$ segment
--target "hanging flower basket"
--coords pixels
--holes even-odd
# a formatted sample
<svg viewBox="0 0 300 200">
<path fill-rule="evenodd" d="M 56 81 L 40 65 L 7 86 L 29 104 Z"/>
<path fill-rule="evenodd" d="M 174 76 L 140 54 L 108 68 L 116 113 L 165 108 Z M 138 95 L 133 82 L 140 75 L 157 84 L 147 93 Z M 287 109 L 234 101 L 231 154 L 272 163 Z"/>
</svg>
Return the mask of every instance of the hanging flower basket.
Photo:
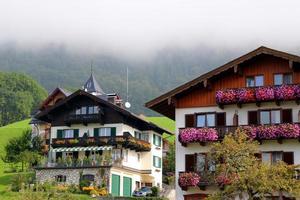
<svg viewBox="0 0 300 200">
<path fill-rule="evenodd" d="M 197 186 L 200 181 L 200 177 L 197 173 L 191 172 L 183 172 L 185 173 L 180 173 L 179 176 L 178 183 L 180 187 L 193 187 Z"/>
<path fill-rule="evenodd" d="M 215 128 L 187 128 L 185 129 L 181 129 L 179 134 L 179 138 L 180 142 L 184 143 L 201 142 L 216 141 L 218 138 L 218 134 Z"/>
</svg>

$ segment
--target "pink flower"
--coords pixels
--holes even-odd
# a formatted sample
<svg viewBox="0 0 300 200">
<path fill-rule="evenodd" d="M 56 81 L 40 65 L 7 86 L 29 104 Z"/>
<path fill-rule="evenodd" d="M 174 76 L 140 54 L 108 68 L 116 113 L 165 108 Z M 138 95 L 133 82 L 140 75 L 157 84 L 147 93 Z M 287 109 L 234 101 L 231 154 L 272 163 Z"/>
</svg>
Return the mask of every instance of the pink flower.
<svg viewBox="0 0 300 200">
<path fill-rule="evenodd" d="M 245 132 L 248 137 L 252 139 L 255 139 L 256 137 L 256 131 L 257 133 L 256 128 L 257 127 L 249 126 L 243 126 L 242 128 Z"/>
<path fill-rule="evenodd" d="M 224 90 L 220 90 L 216 92 L 216 101 L 219 105 L 220 104 L 237 103 L 237 97 L 236 90 L 234 89 L 228 89 Z"/>
<path fill-rule="evenodd" d="M 260 88 L 256 88 L 255 91 L 256 99 L 259 101 L 268 101 L 273 100 L 275 99 L 274 88 L 272 87 L 258 87 Z"/>
<path fill-rule="evenodd" d="M 197 186 L 200 181 L 200 177 L 197 173 L 191 172 L 186 172 L 184 173 L 180 173 L 179 176 L 179 181 L 178 179 L 179 186 L 184 187 L 193 186 Z"/>
<path fill-rule="evenodd" d="M 215 141 L 218 139 L 218 134 L 215 128 L 187 128 L 185 129 L 180 130 L 179 135 L 179 140 L 184 143 L 200 142 Z"/>
<path fill-rule="evenodd" d="M 237 90 L 237 98 L 239 103 L 243 103 L 254 102 L 256 101 L 255 95 L 255 91 L 254 88 L 242 88 Z"/>
<path fill-rule="evenodd" d="M 278 100 L 291 100 L 295 99 L 295 94 L 296 86 L 294 85 L 280 85 L 282 86 L 275 87 L 274 91 L 275 93 L 275 99 Z"/>
<path fill-rule="evenodd" d="M 278 136 L 282 137 L 283 138 L 298 138 L 300 133 L 300 128 L 298 124 L 281 124 L 279 125 L 278 126 Z"/>
</svg>

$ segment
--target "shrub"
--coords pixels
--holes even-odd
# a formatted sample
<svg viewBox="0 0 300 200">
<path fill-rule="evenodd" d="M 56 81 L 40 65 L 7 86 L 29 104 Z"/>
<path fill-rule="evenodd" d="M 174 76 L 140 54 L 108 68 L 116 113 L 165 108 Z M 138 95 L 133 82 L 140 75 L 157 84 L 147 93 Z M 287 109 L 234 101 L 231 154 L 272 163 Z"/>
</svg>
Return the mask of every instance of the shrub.
<svg viewBox="0 0 300 200">
<path fill-rule="evenodd" d="M 159 193 L 159 188 L 155 186 L 151 188 L 152 194 L 151 196 L 156 197 L 158 197 Z"/>
</svg>

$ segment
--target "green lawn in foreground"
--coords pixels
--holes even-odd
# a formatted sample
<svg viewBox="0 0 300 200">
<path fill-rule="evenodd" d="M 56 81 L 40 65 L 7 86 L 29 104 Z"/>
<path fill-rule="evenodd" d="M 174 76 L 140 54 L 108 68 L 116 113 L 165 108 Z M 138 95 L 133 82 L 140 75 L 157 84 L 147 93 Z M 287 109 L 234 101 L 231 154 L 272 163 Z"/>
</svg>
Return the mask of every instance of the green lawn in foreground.
<svg viewBox="0 0 300 200">
<path fill-rule="evenodd" d="M 4 154 L 4 148 L 8 140 L 12 138 L 21 136 L 24 130 L 28 129 L 30 128 L 29 124 L 28 124 L 30 120 L 29 119 L 18 122 L 14 123 L 13 123 L 9 125 L 1 127 L 0 128 L 0 192 L 4 192 L 3 191 L 9 186 L 10 182 L 11 177 L 15 174 L 9 173 L 4 173 L 4 170 L 9 168 L 9 165 L 3 162 L 1 158 Z M 1 193 L 0 194 L 1 197 Z"/>
<path fill-rule="evenodd" d="M 172 120 L 166 117 L 147 117 L 147 121 L 148 120 L 160 127 L 165 129 L 173 133 L 175 132 L 175 122 Z M 168 139 L 170 142 L 174 142 L 175 138 L 174 134 L 173 136 L 167 135 L 169 134 L 164 134 L 163 137 Z"/>
</svg>

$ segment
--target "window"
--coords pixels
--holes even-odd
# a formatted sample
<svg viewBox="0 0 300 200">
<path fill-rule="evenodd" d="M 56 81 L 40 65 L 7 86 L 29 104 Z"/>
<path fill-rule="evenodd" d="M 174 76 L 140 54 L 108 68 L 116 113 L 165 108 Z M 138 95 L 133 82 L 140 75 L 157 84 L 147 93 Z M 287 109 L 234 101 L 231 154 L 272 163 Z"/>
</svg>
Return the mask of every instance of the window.
<svg viewBox="0 0 300 200">
<path fill-rule="evenodd" d="M 290 84 L 292 84 L 292 74 L 274 74 L 274 85 Z"/>
<path fill-rule="evenodd" d="M 273 152 L 262 152 L 261 154 L 262 162 L 264 162 L 270 164 L 274 164 L 280 161 L 284 161 L 285 163 L 289 165 L 293 165 L 294 163 L 294 152 L 289 152 L 275 151 Z"/>
<path fill-rule="evenodd" d="M 94 180 L 94 175 L 90 174 L 86 174 L 82 176 L 83 181 L 84 180 L 87 180 L 91 182 L 95 181 Z"/>
<path fill-rule="evenodd" d="M 106 136 L 111 136 L 111 128 L 99 128 L 99 135 L 100 137 L 103 136 L 101 137 Z"/>
<path fill-rule="evenodd" d="M 120 159 L 121 159 L 121 149 L 113 149 L 112 154 L 112 160 L 115 160 L 113 161 Z"/>
<path fill-rule="evenodd" d="M 79 108 L 77 109 L 76 110 L 75 114 L 78 115 L 82 114 L 81 113 L 81 109 Z"/>
<path fill-rule="evenodd" d="M 123 158 L 126 163 L 128 160 L 128 150 L 123 150 Z"/>
<path fill-rule="evenodd" d="M 74 131 L 72 130 L 64 130 L 64 138 L 74 138 Z"/>
<path fill-rule="evenodd" d="M 197 127 L 211 127 L 215 126 L 215 113 L 204 113 L 202 114 L 198 114 L 197 117 Z"/>
<path fill-rule="evenodd" d="M 264 111 L 260 111 L 260 123 L 263 124 L 277 124 L 281 122 L 281 114 L 280 110 L 262 110 Z"/>
<path fill-rule="evenodd" d="M 153 134 L 153 144 L 156 146 L 161 147 L 161 137 L 157 135 Z"/>
<path fill-rule="evenodd" d="M 153 156 L 153 166 L 157 168 L 161 168 L 161 158 L 157 156 Z"/>
<path fill-rule="evenodd" d="M 81 107 L 81 114 L 83 115 L 87 114 L 87 107 Z"/>
<path fill-rule="evenodd" d="M 58 182 L 66 182 L 66 176 L 64 175 L 58 175 L 56 176 L 55 177 L 55 181 Z"/>
<path fill-rule="evenodd" d="M 94 108 L 95 107 L 91 106 L 89 107 L 88 108 L 88 114 L 93 114 L 94 112 Z"/>
<path fill-rule="evenodd" d="M 255 76 L 250 76 L 246 78 L 246 86 L 249 87 L 254 87 L 263 86 L 264 84 L 264 76 L 262 75 L 259 75 Z"/>
<path fill-rule="evenodd" d="M 186 154 L 185 156 L 185 160 L 186 172 L 203 172 L 207 171 L 214 172 L 216 167 L 214 162 L 210 161 L 207 159 L 207 155 L 204 153 L 200 153 L 196 154 Z"/>
<path fill-rule="evenodd" d="M 195 121 L 195 115 L 193 114 L 188 114 L 186 115 L 185 116 L 185 125 L 186 129 L 188 127 L 194 127 Z"/>
</svg>

